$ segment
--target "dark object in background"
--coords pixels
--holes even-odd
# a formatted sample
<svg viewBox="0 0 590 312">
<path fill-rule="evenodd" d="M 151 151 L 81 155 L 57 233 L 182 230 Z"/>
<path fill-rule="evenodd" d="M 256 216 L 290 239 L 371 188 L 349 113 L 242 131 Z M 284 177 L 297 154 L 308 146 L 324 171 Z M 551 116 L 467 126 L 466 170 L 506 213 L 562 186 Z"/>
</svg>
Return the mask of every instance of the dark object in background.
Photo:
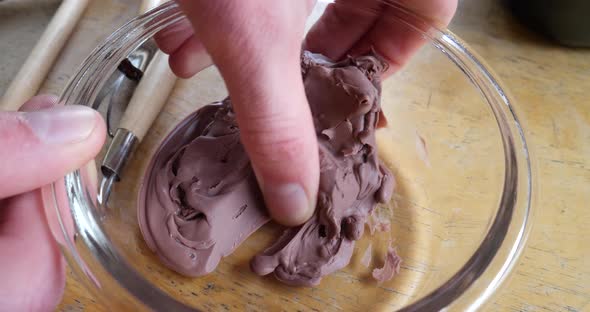
<svg viewBox="0 0 590 312">
<path fill-rule="evenodd" d="M 529 27 L 551 38 L 564 45 L 575 47 L 590 47 L 590 0 L 503 0 L 510 10 Z"/>
</svg>

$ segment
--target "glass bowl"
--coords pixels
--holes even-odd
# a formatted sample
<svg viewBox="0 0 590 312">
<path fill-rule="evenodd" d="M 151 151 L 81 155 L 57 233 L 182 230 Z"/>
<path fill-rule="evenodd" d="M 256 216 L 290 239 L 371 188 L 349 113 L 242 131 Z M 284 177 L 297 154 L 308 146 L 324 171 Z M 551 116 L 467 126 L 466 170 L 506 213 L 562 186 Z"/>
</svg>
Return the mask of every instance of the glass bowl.
<svg viewBox="0 0 590 312">
<path fill-rule="evenodd" d="M 192 79 L 178 82 L 166 105 L 128 162 L 121 181 L 115 183 L 108 205 L 100 204 L 96 182 L 102 178 L 101 166 L 109 140 L 96 160 L 53 184 L 50 191 L 44 193 L 49 223 L 66 259 L 79 278 L 105 305 L 117 310 L 191 311 L 195 310 L 374 311 L 385 310 L 436 311 L 448 308 L 460 311 L 474 310 L 482 306 L 500 287 L 509 274 L 524 246 L 531 223 L 531 197 L 533 182 L 528 149 L 512 100 L 490 68 L 462 41 L 449 31 L 430 25 L 402 6 L 387 1 L 396 12 L 390 21 L 405 31 L 418 33 L 429 43 L 405 66 L 383 82 L 382 106 L 389 125 L 377 133 L 379 154 L 396 177 L 397 185 L 391 202 L 378 209 L 390 212 L 391 231 L 371 235 L 367 233 L 357 242 L 351 262 L 347 267 L 323 279 L 318 287 L 290 287 L 279 283 L 272 277 L 260 277 L 249 271 L 250 258 L 265 248 L 281 233 L 281 227 L 269 223 L 249 238 L 231 255 L 223 259 L 214 273 L 198 278 L 187 278 L 167 269 L 147 247 L 139 230 L 136 210 L 137 196 L 146 167 L 159 144 L 177 123 L 201 106 L 224 98 L 227 94 L 222 80 L 214 67 L 204 70 Z M 93 103 L 121 61 L 160 30 L 184 18 L 176 3 L 167 3 L 129 22 L 113 34 L 88 57 L 60 97 L 64 105 Z M 371 279 L 372 269 L 383 265 L 384 255 L 390 242 L 403 260 L 399 274 L 390 281 L 380 284 Z M 320 1 L 309 20 L 308 27 L 318 18 L 328 2 Z M 361 264 L 361 258 L 371 243 L 373 252 L 369 268 Z"/>
</svg>

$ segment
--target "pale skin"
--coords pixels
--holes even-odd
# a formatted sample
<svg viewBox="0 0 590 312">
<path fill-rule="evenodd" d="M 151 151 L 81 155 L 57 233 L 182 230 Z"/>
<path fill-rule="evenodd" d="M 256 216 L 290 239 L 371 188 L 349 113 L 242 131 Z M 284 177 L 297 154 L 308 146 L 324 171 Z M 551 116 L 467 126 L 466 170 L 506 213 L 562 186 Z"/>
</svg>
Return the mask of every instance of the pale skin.
<svg viewBox="0 0 590 312">
<path fill-rule="evenodd" d="M 313 213 L 319 178 L 318 149 L 309 108 L 306 102 L 299 66 L 299 56 L 305 21 L 313 6 L 313 1 L 259 0 L 246 1 L 228 0 L 177 0 L 190 19 L 157 34 L 158 44 L 163 51 L 171 55 L 170 66 L 180 78 L 190 77 L 202 68 L 203 58 L 211 57 L 219 69 L 227 85 L 242 133 L 242 140 L 250 157 L 271 215 L 277 222 L 287 225 L 295 225 L 306 221 Z M 57 305 L 62 295 L 65 281 L 63 259 L 46 223 L 41 200 L 40 187 L 58 179 L 66 173 L 82 166 L 96 156 L 104 140 L 105 126 L 99 114 L 85 107 L 65 109 L 55 107 L 55 96 L 38 96 L 25 103 L 19 112 L 0 112 L 0 251 L 6 257 L 0 257 L 0 306 L 13 311 L 51 311 Z M 422 43 L 422 38 L 390 23 L 387 18 L 396 15 L 395 10 L 375 0 L 341 0 L 343 7 L 361 7 L 364 11 L 330 8 L 308 35 L 304 43 L 305 48 L 337 60 L 349 54 L 356 55 L 365 53 L 372 48 L 390 63 L 389 75 L 405 64 Z M 456 10 L 457 0 L 398 0 L 428 21 L 442 26 L 447 25 Z"/>
</svg>

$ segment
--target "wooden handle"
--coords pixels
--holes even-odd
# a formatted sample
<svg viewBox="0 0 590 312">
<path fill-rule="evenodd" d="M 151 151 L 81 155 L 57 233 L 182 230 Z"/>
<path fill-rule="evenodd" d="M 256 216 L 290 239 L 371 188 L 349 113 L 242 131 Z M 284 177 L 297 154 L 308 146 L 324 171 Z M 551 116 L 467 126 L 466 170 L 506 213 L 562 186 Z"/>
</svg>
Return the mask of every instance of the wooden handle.
<svg viewBox="0 0 590 312">
<path fill-rule="evenodd" d="M 161 52 L 157 52 L 150 62 L 129 103 L 122 118 L 119 128 L 124 128 L 134 133 L 138 141 L 141 141 L 165 104 L 174 86 L 177 79 L 175 75 L 170 71 L 168 60 L 168 56 Z M 165 0 L 143 0 L 140 7 L 140 13 L 144 13 L 167 1 Z"/>
<path fill-rule="evenodd" d="M 24 64 L 6 91 L 0 102 L 0 110 L 16 111 L 22 104 L 36 94 L 64 45 L 84 11 L 89 1 L 87 0 L 64 0 Z"/>
<path fill-rule="evenodd" d="M 177 78 L 170 70 L 168 62 L 168 56 L 161 52 L 157 52 L 154 56 L 147 68 L 145 73 L 139 83 L 128 105 L 122 118 L 119 128 L 124 128 L 134 133 L 139 141 L 141 141 L 166 102 L 173 88 Z"/>
<path fill-rule="evenodd" d="M 140 14 L 146 13 L 148 11 L 160 5 L 165 2 L 167 1 L 165 0 L 143 0 L 141 3 L 139 13 L 140 11 Z"/>
</svg>

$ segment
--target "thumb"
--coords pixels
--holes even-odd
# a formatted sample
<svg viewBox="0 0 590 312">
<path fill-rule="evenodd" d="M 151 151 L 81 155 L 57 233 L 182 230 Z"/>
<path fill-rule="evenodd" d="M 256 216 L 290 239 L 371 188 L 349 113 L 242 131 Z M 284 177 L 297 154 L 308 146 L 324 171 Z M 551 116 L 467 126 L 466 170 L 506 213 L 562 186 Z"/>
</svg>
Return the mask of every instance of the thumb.
<svg viewBox="0 0 590 312">
<path fill-rule="evenodd" d="M 52 182 L 69 172 L 81 167 L 98 153 L 104 140 L 105 132 L 104 124 L 99 114 L 88 107 L 74 105 L 48 108 L 32 112 L 0 112 L 0 198 L 8 197 L 31 190 Z"/>
<path fill-rule="evenodd" d="M 179 1 L 194 26 L 195 31 L 217 66 L 226 83 L 241 132 L 241 139 L 249 156 L 271 216 L 280 223 L 291 226 L 298 225 L 310 218 L 314 211 L 319 181 L 319 167 L 318 146 L 310 110 L 305 95 L 300 68 L 300 49 L 306 15 L 307 4 L 297 1 L 265 1 L 241 1 L 187 1 Z"/>
</svg>

